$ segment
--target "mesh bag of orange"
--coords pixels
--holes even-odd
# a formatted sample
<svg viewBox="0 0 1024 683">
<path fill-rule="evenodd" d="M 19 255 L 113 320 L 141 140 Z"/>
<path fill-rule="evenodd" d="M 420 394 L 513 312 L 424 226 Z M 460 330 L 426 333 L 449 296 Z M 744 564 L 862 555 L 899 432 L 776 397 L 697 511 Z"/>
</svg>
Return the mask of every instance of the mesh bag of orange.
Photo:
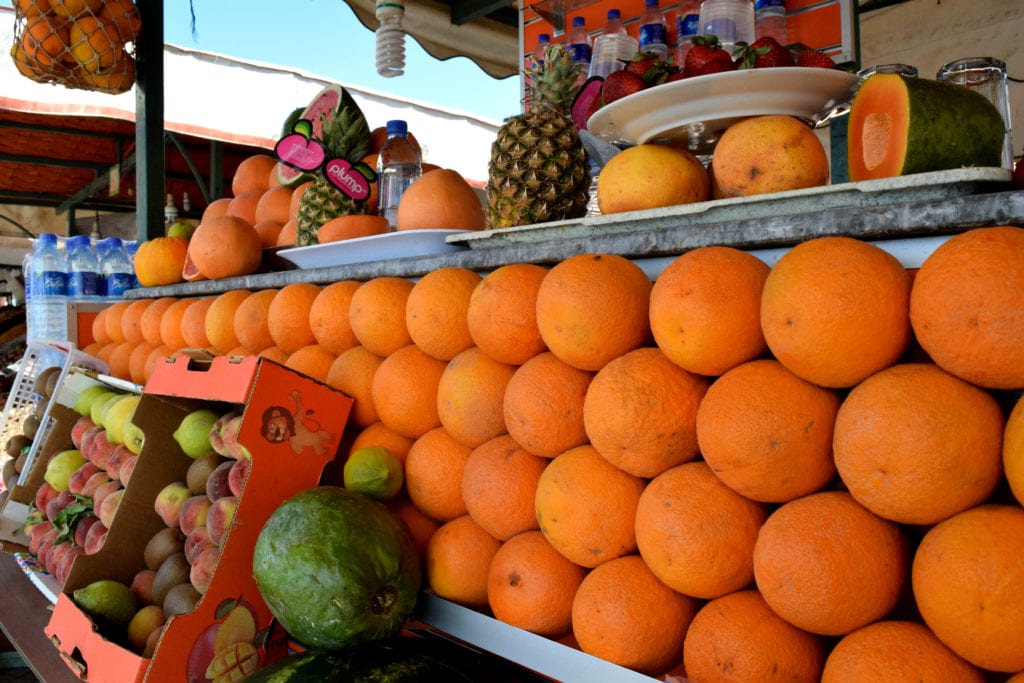
<svg viewBox="0 0 1024 683">
<path fill-rule="evenodd" d="M 61 84 L 67 87 L 110 93 L 125 92 L 131 88 L 136 79 L 135 44 L 141 25 L 139 12 L 132 0 L 14 0 L 15 16 L 15 32 L 10 54 L 20 73 L 36 82 Z"/>
</svg>

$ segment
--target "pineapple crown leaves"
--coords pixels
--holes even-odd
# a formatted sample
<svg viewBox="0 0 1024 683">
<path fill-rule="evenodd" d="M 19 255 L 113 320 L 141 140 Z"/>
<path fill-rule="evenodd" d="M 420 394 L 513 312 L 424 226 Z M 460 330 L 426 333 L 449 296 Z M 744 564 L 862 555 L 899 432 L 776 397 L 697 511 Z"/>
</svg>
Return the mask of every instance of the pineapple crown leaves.
<svg viewBox="0 0 1024 683">
<path fill-rule="evenodd" d="M 568 116 L 573 101 L 580 87 L 579 80 L 583 67 L 573 60 L 571 55 L 563 44 L 551 44 L 546 49 L 543 63 L 527 69 L 526 103 L 532 108 L 550 107 Z"/>
</svg>

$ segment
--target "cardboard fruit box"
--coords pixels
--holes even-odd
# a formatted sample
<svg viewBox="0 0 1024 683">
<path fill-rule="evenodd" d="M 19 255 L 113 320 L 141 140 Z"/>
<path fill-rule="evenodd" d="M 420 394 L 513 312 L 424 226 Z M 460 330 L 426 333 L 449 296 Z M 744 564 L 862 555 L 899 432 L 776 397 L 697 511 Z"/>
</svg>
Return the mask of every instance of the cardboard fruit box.
<svg viewBox="0 0 1024 683">
<path fill-rule="evenodd" d="M 45 631 L 76 675 L 90 683 L 140 681 L 210 681 L 206 674 L 220 667 L 225 676 L 243 673 L 285 654 L 287 636 L 276 626 L 256 587 L 251 568 L 254 544 L 265 521 L 285 498 L 319 483 L 322 471 L 335 458 L 353 400 L 328 386 L 268 360 L 252 356 L 204 358 L 180 356 L 157 365 L 136 409 L 134 421 L 145 433 L 144 445 L 102 550 L 76 559 Z M 144 567 L 144 544 L 165 525 L 153 507 L 158 493 L 169 482 L 183 481 L 191 460 L 179 447 L 172 434 L 188 412 L 204 407 L 223 412 L 242 410 L 242 421 L 237 440 L 251 451 L 252 463 L 208 590 L 193 611 L 169 618 L 151 659 L 143 657 L 106 638 L 70 597 L 73 591 L 99 579 L 114 579 L 127 583 Z"/>
</svg>

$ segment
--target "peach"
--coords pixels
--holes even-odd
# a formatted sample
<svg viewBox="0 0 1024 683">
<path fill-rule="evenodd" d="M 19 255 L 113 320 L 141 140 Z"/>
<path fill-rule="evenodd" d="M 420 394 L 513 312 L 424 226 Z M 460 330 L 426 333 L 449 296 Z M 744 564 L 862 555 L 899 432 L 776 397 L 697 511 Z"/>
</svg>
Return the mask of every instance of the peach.
<svg viewBox="0 0 1024 683">
<path fill-rule="evenodd" d="M 92 461 L 91 453 L 93 448 L 93 443 L 95 435 L 104 430 L 103 426 L 94 424 L 90 427 L 82 434 L 79 449 L 88 460 Z"/>
<path fill-rule="evenodd" d="M 95 425 L 90 416 L 80 416 L 72 426 L 70 437 L 74 447 L 80 450 L 82 449 L 82 443 L 84 434 Z"/>
<path fill-rule="evenodd" d="M 68 488 L 72 493 L 81 494 L 89 478 L 94 474 L 103 470 L 92 462 L 86 461 L 70 476 L 68 483 Z"/>
<path fill-rule="evenodd" d="M 55 528 L 46 531 L 40 539 L 38 547 L 37 557 L 41 565 L 45 568 L 47 567 L 47 561 L 49 554 L 53 552 L 54 548 L 54 544 L 59 533 L 59 529 Z"/>
<path fill-rule="evenodd" d="M 100 508 L 105 497 L 122 488 L 121 483 L 115 479 L 113 479 L 108 482 L 99 486 L 95 491 L 93 495 L 93 506 L 95 512 Z"/>
<path fill-rule="evenodd" d="M 141 655 L 146 658 L 151 658 L 153 655 L 156 649 L 166 625 L 166 624 L 153 630 L 147 638 Z"/>
<path fill-rule="evenodd" d="M 200 594 L 205 594 L 209 587 L 220 559 L 221 553 L 220 548 L 213 546 L 202 551 L 191 565 L 189 577 L 190 582 Z"/>
<path fill-rule="evenodd" d="M 100 469 L 89 478 L 84 485 L 80 493 L 84 496 L 90 497 L 90 498 L 94 497 L 96 490 L 103 484 L 110 482 L 112 480 L 104 469 Z"/>
<path fill-rule="evenodd" d="M 210 538 L 217 546 L 223 547 L 235 515 L 238 499 L 234 496 L 226 496 L 213 501 L 207 515 L 207 527 Z"/>
<path fill-rule="evenodd" d="M 54 487 L 47 482 L 44 481 L 37 490 L 34 500 L 36 508 L 45 512 L 46 506 L 49 500 L 57 496 L 58 492 Z"/>
<path fill-rule="evenodd" d="M 245 482 L 251 468 L 252 463 L 251 459 L 246 456 L 235 461 L 229 474 L 228 481 L 229 488 L 233 496 L 241 496 Z"/>
<path fill-rule="evenodd" d="M 208 528 L 204 526 L 197 527 L 190 532 L 184 543 L 184 550 L 186 557 L 190 564 L 194 562 L 196 557 L 204 550 L 209 547 L 217 547 L 210 538 Z"/>
<path fill-rule="evenodd" d="M 54 521 L 57 515 L 66 507 L 75 501 L 74 494 L 69 490 L 63 490 L 54 497 L 49 500 L 46 504 L 45 512 L 47 517 L 50 521 Z"/>
<path fill-rule="evenodd" d="M 188 535 L 197 528 L 205 526 L 208 512 L 213 502 L 205 495 L 195 495 L 186 500 L 181 506 L 179 514 L 179 526 L 182 533 Z"/>
<path fill-rule="evenodd" d="M 124 461 L 135 456 L 135 454 L 123 444 L 117 444 L 114 448 L 109 457 L 106 469 L 111 478 L 121 480 L 120 470 L 121 466 Z"/>
<path fill-rule="evenodd" d="M 153 582 L 156 574 L 156 570 L 147 568 L 139 571 L 135 574 L 129 587 L 136 597 L 138 604 L 143 605 L 154 604 L 153 597 Z"/>
<path fill-rule="evenodd" d="M 186 483 L 190 490 L 194 495 L 205 494 L 207 481 L 211 474 L 221 463 L 226 462 L 224 457 L 215 452 L 211 452 L 198 458 L 190 464 L 186 473 Z"/>
<path fill-rule="evenodd" d="M 226 460 L 213 470 L 206 482 L 206 495 L 212 501 L 231 494 L 229 483 L 229 478 L 230 472 L 234 464 L 235 460 Z"/>
<path fill-rule="evenodd" d="M 61 545 L 67 546 L 68 549 L 61 554 L 57 560 L 53 574 L 57 581 L 63 584 L 66 580 L 72 569 L 73 564 L 76 558 L 86 553 L 81 546 L 73 546 L 66 543 Z"/>
<path fill-rule="evenodd" d="M 118 477 L 124 486 L 127 486 L 138 460 L 139 455 L 134 455 L 125 458 L 121 461 L 118 473 Z"/>
<path fill-rule="evenodd" d="M 124 489 L 122 488 L 111 493 L 104 498 L 97 512 L 97 515 L 102 523 L 109 529 L 111 526 L 124 494 Z"/>
<path fill-rule="evenodd" d="M 95 524 L 100 523 L 99 517 L 92 515 L 86 515 L 78 519 L 77 523 L 75 524 L 73 537 L 75 545 L 80 546 L 84 546 L 88 531 Z"/>
<path fill-rule="evenodd" d="M 88 451 L 83 451 L 83 455 L 89 460 L 101 468 L 109 470 L 109 461 L 117 447 L 117 445 L 110 442 L 107 437 L 106 431 L 104 428 L 97 426 L 95 433 L 90 439 L 87 435 L 86 447 Z"/>
<path fill-rule="evenodd" d="M 109 529 L 101 522 L 91 526 L 87 534 L 83 547 L 85 553 L 90 555 L 99 551 L 104 544 Z"/>
<path fill-rule="evenodd" d="M 145 650 L 147 642 L 151 634 L 164 625 L 166 620 L 161 606 L 153 605 L 146 605 L 137 611 L 127 626 L 127 640 L 133 651 L 140 654 Z"/>
<path fill-rule="evenodd" d="M 46 556 L 44 560 L 44 565 L 48 572 L 53 575 L 62 583 L 64 581 L 57 577 L 57 569 L 60 564 L 62 558 L 73 549 L 72 543 L 62 542 L 51 546 L 51 550 Z"/>
<path fill-rule="evenodd" d="M 154 506 L 157 513 L 168 527 L 178 527 L 181 507 L 192 494 L 184 482 L 172 482 L 164 487 L 157 495 Z"/>
<path fill-rule="evenodd" d="M 38 555 L 40 547 L 40 541 L 47 533 L 55 528 L 52 522 L 48 520 L 33 525 L 29 532 L 29 544 L 28 549 L 31 554 Z"/>
</svg>

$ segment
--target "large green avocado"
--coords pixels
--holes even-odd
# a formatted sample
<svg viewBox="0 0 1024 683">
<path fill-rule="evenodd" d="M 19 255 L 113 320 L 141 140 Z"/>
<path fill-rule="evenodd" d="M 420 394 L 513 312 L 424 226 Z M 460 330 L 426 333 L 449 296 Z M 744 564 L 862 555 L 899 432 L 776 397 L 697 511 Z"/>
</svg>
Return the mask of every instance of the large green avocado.
<svg viewBox="0 0 1024 683">
<path fill-rule="evenodd" d="M 399 632 L 418 599 L 421 577 L 418 555 L 407 527 L 382 504 L 341 487 L 323 486 L 302 491 L 285 501 L 266 522 L 254 547 L 253 568 L 256 584 L 269 609 L 293 638 L 309 648 L 328 650 L 346 649 L 390 638 Z"/>
</svg>

